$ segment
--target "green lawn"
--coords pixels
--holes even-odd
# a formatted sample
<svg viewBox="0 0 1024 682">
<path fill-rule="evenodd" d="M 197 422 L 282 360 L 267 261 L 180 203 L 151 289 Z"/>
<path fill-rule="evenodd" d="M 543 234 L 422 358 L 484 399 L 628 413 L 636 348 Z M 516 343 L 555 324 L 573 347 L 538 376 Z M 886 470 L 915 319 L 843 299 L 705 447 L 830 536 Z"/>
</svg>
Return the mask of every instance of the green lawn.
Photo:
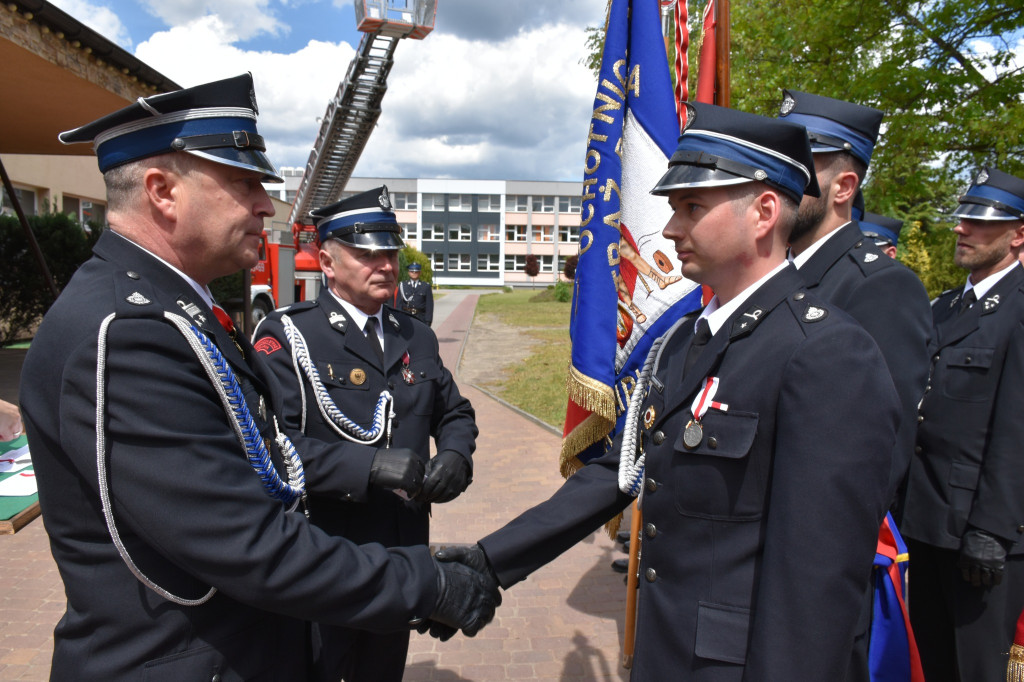
<svg viewBox="0 0 1024 682">
<path fill-rule="evenodd" d="M 571 303 L 548 300 L 550 295 L 532 290 L 520 290 L 509 293 L 491 294 L 480 297 L 476 312 L 496 314 L 502 323 L 519 328 L 522 333 L 540 341 L 526 360 L 507 370 L 500 386 L 501 398 L 547 423 L 560 429 L 564 421 L 566 404 L 565 381 L 571 350 L 568 332 Z"/>
</svg>

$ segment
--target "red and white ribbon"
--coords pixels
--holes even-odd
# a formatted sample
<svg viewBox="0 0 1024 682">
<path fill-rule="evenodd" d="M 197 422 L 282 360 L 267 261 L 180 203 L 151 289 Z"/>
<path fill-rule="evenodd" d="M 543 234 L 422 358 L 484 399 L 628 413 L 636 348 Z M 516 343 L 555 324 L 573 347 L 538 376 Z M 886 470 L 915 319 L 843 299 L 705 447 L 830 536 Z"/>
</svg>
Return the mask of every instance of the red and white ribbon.
<svg viewBox="0 0 1024 682">
<path fill-rule="evenodd" d="M 729 410 L 727 404 L 714 401 L 719 385 L 720 379 L 717 377 L 707 377 L 703 390 L 696 396 L 691 406 L 691 412 L 695 420 L 699 421 L 710 407 L 718 410 L 725 411 Z"/>
</svg>

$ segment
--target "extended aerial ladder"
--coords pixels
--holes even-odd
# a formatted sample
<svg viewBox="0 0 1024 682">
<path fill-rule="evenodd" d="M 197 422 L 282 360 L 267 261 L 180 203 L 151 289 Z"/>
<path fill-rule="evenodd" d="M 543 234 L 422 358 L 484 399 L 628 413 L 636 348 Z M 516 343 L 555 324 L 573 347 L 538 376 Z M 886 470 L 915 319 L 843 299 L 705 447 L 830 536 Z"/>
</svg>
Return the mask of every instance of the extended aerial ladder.
<svg viewBox="0 0 1024 682">
<path fill-rule="evenodd" d="M 296 240 L 312 231 L 301 226 L 311 224 L 308 214 L 311 209 L 333 203 L 339 199 L 373 130 L 381 111 L 381 102 L 387 89 L 387 79 L 393 63 L 393 57 L 398 41 L 403 38 L 422 39 L 433 30 L 437 0 L 354 0 L 358 29 L 365 33 L 344 79 L 326 109 L 316 141 L 311 151 L 289 218 Z"/>
</svg>

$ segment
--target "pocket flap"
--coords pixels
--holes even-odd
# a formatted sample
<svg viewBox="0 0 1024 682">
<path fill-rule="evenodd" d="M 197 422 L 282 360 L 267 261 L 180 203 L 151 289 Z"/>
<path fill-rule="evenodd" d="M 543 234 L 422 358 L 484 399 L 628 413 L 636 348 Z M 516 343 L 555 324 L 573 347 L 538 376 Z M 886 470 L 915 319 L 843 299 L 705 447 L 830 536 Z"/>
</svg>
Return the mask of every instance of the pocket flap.
<svg viewBox="0 0 1024 682">
<path fill-rule="evenodd" d="M 949 367 L 962 367 L 969 368 L 973 367 L 986 369 L 991 366 L 995 352 L 993 348 L 977 348 L 962 347 L 960 348 L 952 348 L 944 351 L 944 356 Z"/>
<path fill-rule="evenodd" d="M 701 420 L 702 438 L 696 448 L 688 448 L 684 443 L 685 430 L 680 432 L 673 446 L 677 452 L 735 459 L 743 458 L 749 453 L 757 432 L 758 417 L 756 413 L 730 411 L 726 412 L 710 409 Z"/>
<path fill-rule="evenodd" d="M 745 664 L 751 619 L 751 611 L 745 608 L 705 602 L 699 602 L 698 609 L 695 655 L 699 657 L 736 664 Z"/>
<path fill-rule="evenodd" d="M 961 462 L 953 462 L 950 469 L 949 482 L 949 486 L 970 490 L 976 490 L 980 476 L 980 466 L 973 464 Z"/>
</svg>

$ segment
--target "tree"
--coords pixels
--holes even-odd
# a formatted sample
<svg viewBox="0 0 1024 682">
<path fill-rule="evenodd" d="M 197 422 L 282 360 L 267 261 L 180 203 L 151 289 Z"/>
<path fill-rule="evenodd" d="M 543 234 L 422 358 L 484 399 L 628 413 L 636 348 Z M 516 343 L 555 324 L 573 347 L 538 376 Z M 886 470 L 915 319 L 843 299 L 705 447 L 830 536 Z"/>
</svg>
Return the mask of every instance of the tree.
<svg viewBox="0 0 1024 682">
<path fill-rule="evenodd" d="M 411 246 L 405 246 L 399 253 L 399 281 L 404 281 L 409 279 L 407 267 L 411 262 L 418 262 L 421 266 L 421 272 L 420 279 L 428 283 L 432 282 L 432 273 L 433 275 L 431 260 L 427 255 Z"/>
<path fill-rule="evenodd" d="M 575 254 L 568 257 L 565 262 L 563 272 L 564 276 L 569 280 L 574 280 L 576 269 L 578 265 L 579 256 Z"/>
<path fill-rule="evenodd" d="M 525 273 L 532 278 L 536 277 L 539 273 L 539 258 L 534 254 L 527 254 L 525 260 Z"/>
</svg>

